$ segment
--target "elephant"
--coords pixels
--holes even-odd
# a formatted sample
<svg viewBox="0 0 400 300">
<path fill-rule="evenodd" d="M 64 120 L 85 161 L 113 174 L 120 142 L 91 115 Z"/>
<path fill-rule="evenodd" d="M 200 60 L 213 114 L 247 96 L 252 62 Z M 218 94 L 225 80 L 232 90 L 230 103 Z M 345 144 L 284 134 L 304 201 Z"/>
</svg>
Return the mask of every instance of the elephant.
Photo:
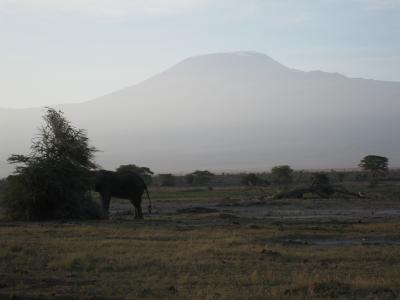
<svg viewBox="0 0 400 300">
<path fill-rule="evenodd" d="M 105 170 L 93 171 L 94 177 L 94 183 L 95 191 L 101 195 L 102 204 L 104 213 L 108 215 L 111 197 L 115 197 L 129 200 L 135 208 L 135 219 L 142 219 L 143 217 L 142 209 L 141 205 L 143 193 L 146 192 L 149 202 L 148 210 L 151 215 L 151 201 L 146 184 L 140 176 L 133 172 L 129 171 L 117 172 Z"/>
</svg>

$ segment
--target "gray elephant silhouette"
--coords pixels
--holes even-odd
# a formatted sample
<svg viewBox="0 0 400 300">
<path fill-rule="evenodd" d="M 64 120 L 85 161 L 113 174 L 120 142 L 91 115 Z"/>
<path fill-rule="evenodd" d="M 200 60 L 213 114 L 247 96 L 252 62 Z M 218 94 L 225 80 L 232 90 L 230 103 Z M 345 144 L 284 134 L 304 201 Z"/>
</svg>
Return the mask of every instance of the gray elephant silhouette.
<svg viewBox="0 0 400 300">
<path fill-rule="evenodd" d="M 135 208 L 135 219 L 142 219 L 143 217 L 141 203 L 144 192 L 146 192 L 149 202 L 149 214 L 151 214 L 151 201 L 146 184 L 138 174 L 130 171 L 116 172 L 104 170 L 94 171 L 94 181 L 95 191 L 101 195 L 102 204 L 104 213 L 108 216 L 111 197 L 115 197 L 129 200 Z"/>
</svg>

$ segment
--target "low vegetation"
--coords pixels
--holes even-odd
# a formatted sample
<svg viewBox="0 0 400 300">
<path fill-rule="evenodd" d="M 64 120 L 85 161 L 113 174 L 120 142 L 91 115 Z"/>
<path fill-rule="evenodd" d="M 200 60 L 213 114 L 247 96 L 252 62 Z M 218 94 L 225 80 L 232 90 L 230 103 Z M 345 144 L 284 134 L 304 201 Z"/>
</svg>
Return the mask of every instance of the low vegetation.
<svg viewBox="0 0 400 300">
<path fill-rule="evenodd" d="M 397 234 L 400 229 L 399 223 L 377 224 L 344 224 L 294 225 L 270 224 L 254 227 L 231 225 L 216 228 L 205 225 L 198 227 L 185 227 L 182 223 L 189 225 L 194 221 L 189 219 L 153 218 L 144 222 L 123 221 L 87 223 L 47 224 L 2 224 L 0 228 L 0 299 L 207 299 L 330 299 L 334 298 L 349 299 L 396 299 L 400 294 L 400 272 L 397 266 L 400 262 L 400 250 L 399 246 L 381 245 L 318 246 L 299 244 L 266 243 L 268 239 L 291 235 L 313 235 L 322 233 L 326 236 L 346 235 L 360 238 L 372 231 L 378 235 Z"/>
<path fill-rule="evenodd" d="M 295 171 L 288 165 L 276 166 L 268 173 L 252 174 L 214 174 L 206 170 L 193 172 L 184 176 L 169 174 L 155 174 L 148 168 L 132 164 L 120 166 L 115 173 L 136 172 L 151 186 L 150 193 L 157 213 L 142 220 L 133 220 L 131 216 L 114 211 L 109 220 L 88 221 L 102 215 L 96 201 L 99 196 L 91 190 L 90 171 L 96 167 L 93 162 L 94 148 L 90 147 L 85 133 L 73 127 L 59 112 L 49 108 L 44 118 L 44 124 L 28 155 L 12 155 L 9 162 L 18 164 L 17 173 L 0 182 L 0 200 L 3 207 L 0 228 L 0 299 L 293 299 L 400 299 L 400 247 L 398 214 L 374 217 L 375 211 L 393 210 L 393 204 L 398 203 L 400 192 L 400 171 L 388 169 L 388 158 L 368 155 L 359 163 L 364 172 L 316 172 Z M 329 219 L 328 203 L 333 210 L 336 204 L 320 198 L 339 194 L 351 197 L 337 202 L 347 208 L 362 211 L 359 215 Z M 317 206 L 323 211 L 321 218 L 312 220 L 298 211 L 313 212 Z M 335 241 L 329 244 L 308 242 L 300 237 Z M 384 237 L 388 242 L 367 242 L 372 237 Z M 25 221 L 47 221 L 46 223 L 10 222 L 10 218 Z M 167 214 L 157 212 L 157 204 L 166 207 Z M 293 193 L 299 190 L 303 199 L 297 200 Z M 113 204 L 118 207 L 123 200 L 113 199 Z M 284 206 L 288 207 L 288 215 L 281 214 Z M 292 214 L 300 217 L 296 219 L 289 219 Z M 362 207 L 352 207 L 351 201 Z M 232 212 L 245 212 L 239 216 Z"/>
<path fill-rule="evenodd" d="M 44 124 L 41 128 L 37 137 L 32 141 L 31 152 L 26 155 L 13 155 L 9 158 L 9 162 L 17 165 L 16 174 L 8 177 L 2 201 L 2 205 L 6 211 L 6 215 L 11 219 L 24 220 L 40 220 L 66 218 L 85 218 L 100 217 L 101 213 L 89 197 L 89 191 L 91 187 L 89 172 L 95 165 L 93 160 L 96 149 L 89 146 L 85 132 L 75 128 L 66 120 L 61 112 L 48 108 L 44 117 Z"/>
</svg>

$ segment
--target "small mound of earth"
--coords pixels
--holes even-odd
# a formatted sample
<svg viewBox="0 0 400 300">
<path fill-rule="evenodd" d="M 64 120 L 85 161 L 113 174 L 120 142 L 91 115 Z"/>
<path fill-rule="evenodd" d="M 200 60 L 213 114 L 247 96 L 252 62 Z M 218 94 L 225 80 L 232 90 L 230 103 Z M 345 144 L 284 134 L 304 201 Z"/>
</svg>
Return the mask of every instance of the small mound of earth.
<svg viewBox="0 0 400 300">
<path fill-rule="evenodd" d="M 204 207 L 191 207 L 187 208 L 184 208 L 176 210 L 177 213 L 184 214 L 190 214 L 188 213 L 194 214 L 198 214 L 213 213 L 218 212 L 218 210 L 210 208 Z"/>
</svg>

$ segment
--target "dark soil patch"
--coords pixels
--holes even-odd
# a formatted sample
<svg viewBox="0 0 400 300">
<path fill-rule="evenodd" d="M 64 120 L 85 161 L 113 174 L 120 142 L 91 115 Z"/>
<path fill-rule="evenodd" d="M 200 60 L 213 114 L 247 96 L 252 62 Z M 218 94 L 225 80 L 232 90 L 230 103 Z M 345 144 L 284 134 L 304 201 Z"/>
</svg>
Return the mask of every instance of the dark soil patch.
<svg viewBox="0 0 400 300">
<path fill-rule="evenodd" d="M 201 214 L 212 213 L 219 212 L 217 211 L 219 210 L 206 207 L 191 207 L 187 208 L 184 208 L 176 210 L 177 213 L 182 214 Z"/>
<path fill-rule="evenodd" d="M 262 241 L 268 244 L 273 244 L 278 243 L 288 245 L 303 245 L 326 246 L 342 246 L 365 245 L 391 245 L 400 246 L 400 236 L 370 236 L 356 237 L 334 236 L 312 235 L 291 235 L 287 236 L 276 237 L 265 241 Z"/>
</svg>

